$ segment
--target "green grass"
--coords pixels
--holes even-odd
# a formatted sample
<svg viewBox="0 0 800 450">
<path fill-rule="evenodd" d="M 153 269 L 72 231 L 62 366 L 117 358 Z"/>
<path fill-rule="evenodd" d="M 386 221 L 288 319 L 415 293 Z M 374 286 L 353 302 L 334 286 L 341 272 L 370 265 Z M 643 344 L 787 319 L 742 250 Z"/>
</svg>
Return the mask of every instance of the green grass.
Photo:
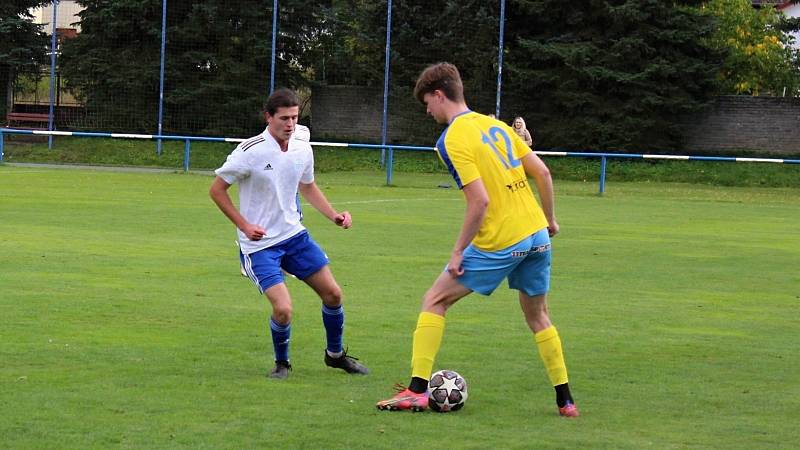
<svg viewBox="0 0 800 450">
<path fill-rule="evenodd" d="M 156 153 L 156 143 L 152 141 L 93 138 L 55 137 L 53 150 L 48 150 L 45 138 L 15 135 L 6 138 L 5 162 L 49 163 L 118 166 L 157 167 L 182 170 L 184 162 L 184 143 L 164 140 L 161 156 Z M 782 187 L 800 188 L 800 164 L 744 163 L 622 159 L 609 159 L 607 170 L 607 182 L 631 181 L 652 182 L 673 182 L 725 186 Z M 318 173 L 361 170 L 380 170 L 380 151 L 373 149 L 347 149 L 339 147 L 315 147 L 315 168 Z M 597 158 L 543 157 L 557 180 L 598 182 L 601 164 Z M 432 151 L 394 151 L 394 171 L 401 173 L 448 173 Z M 226 143 L 193 142 L 191 146 L 189 165 L 192 170 L 210 170 L 220 166 L 235 145 Z M 765 156 L 744 152 L 741 156 Z M 780 158 L 776 155 L 765 155 L 769 157 Z"/>
<path fill-rule="evenodd" d="M 323 366 L 324 337 L 318 302 L 311 290 L 295 280 L 288 281 L 294 300 L 291 378 L 282 382 L 266 379 L 272 358 L 266 323 L 268 304 L 238 272 L 233 227 L 208 199 L 209 176 L 168 173 L 138 173 L 17 167 L 0 165 L 0 311 L 0 437 L 7 448 L 579 448 L 792 448 L 795 444 L 800 365 L 797 350 L 800 236 L 800 190 L 792 189 L 736 188 L 660 183 L 615 183 L 604 197 L 595 196 L 596 183 L 557 182 L 557 205 L 562 232 L 554 241 L 555 257 L 550 307 L 564 343 L 571 384 L 583 416 L 574 422 L 557 417 L 552 392 L 512 292 L 502 287 L 491 297 L 469 296 L 452 309 L 436 367 L 456 369 L 470 382 L 470 398 L 464 410 L 452 414 L 380 412 L 373 403 L 391 393 L 391 384 L 408 380 L 411 338 L 422 294 L 443 267 L 463 216 L 463 201 L 457 190 L 434 187 L 448 178 L 441 174 L 401 174 L 393 187 L 384 187 L 382 172 L 319 173 L 318 181 L 335 206 L 353 212 L 354 229 L 344 231 L 329 224 L 309 210 L 305 223 L 332 259 L 332 269 L 344 290 L 347 315 L 346 344 L 373 372 L 357 379 Z"/>
</svg>

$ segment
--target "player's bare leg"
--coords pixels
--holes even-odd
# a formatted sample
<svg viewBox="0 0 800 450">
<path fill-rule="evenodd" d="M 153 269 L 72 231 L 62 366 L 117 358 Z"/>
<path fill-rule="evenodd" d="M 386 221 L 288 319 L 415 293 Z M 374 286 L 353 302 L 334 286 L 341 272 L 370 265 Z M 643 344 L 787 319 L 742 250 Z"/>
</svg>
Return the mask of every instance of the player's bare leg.
<svg viewBox="0 0 800 450">
<path fill-rule="evenodd" d="M 275 365 L 269 374 L 269 378 L 283 379 L 287 378 L 291 369 L 289 361 L 289 346 L 291 331 L 292 301 L 285 283 L 279 283 L 270 287 L 264 292 L 272 307 L 272 314 L 270 320 L 270 327 L 275 357 Z"/>
<path fill-rule="evenodd" d="M 520 291 L 519 300 L 526 322 L 533 333 L 542 360 L 547 371 L 548 376 L 556 391 L 556 399 L 560 415 L 567 417 L 577 417 L 579 412 L 570 393 L 566 366 L 564 360 L 560 338 L 556 329 L 551 323 L 545 295 L 529 296 Z"/>
<path fill-rule="evenodd" d="M 330 269 L 327 265 L 304 280 L 319 296 L 323 303 L 322 310 L 323 323 L 326 329 L 327 347 L 325 352 L 324 361 L 327 366 L 341 369 L 350 374 L 358 374 L 365 375 L 370 372 L 365 366 L 357 362 L 357 358 L 347 354 L 347 350 L 342 348 L 342 343 L 344 324 L 344 311 L 342 303 L 342 292 Z"/>
<path fill-rule="evenodd" d="M 397 385 L 398 392 L 391 398 L 377 402 L 376 407 L 383 410 L 404 410 L 421 411 L 428 408 L 427 387 L 432 371 L 433 363 L 440 347 L 444 331 L 445 315 L 448 308 L 471 292 L 448 273 L 443 271 L 423 297 L 422 308 L 414 335 L 412 349 L 412 378 L 407 388 Z"/>
</svg>

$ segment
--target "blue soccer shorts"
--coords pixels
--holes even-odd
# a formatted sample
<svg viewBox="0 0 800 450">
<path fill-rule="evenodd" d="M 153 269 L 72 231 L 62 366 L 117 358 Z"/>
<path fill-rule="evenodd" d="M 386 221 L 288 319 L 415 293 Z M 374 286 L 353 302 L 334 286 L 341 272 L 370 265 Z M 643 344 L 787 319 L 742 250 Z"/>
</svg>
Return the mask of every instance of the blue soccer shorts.
<svg viewBox="0 0 800 450">
<path fill-rule="evenodd" d="M 240 253 L 240 260 L 244 269 L 248 276 L 258 288 L 261 294 L 271 287 L 284 281 L 283 270 L 303 281 L 330 263 L 328 257 L 319 246 L 309 235 L 307 231 L 302 232 L 286 240 L 267 248 L 248 255 Z"/>
<path fill-rule="evenodd" d="M 490 295 L 504 279 L 508 279 L 509 288 L 519 290 L 530 296 L 535 296 L 545 294 L 549 291 L 551 262 L 551 244 L 547 228 L 545 228 L 513 245 L 498 251 L 492 252 L 483 251 L 470 244 L 463 253 L 462 267 L 465 271 L 456 281 L 475 292 L 485 295 Z"/>
</svg>

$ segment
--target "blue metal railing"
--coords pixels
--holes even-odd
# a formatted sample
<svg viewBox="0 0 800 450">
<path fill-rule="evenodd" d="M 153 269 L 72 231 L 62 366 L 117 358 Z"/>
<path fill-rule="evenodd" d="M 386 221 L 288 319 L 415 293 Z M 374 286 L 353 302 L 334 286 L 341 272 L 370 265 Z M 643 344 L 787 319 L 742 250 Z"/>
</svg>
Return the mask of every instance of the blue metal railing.
<svg viewBox="0 0 800 450">
<path fill-rule="evenodd" d="M 605 193 L 607 160 L 611 158 L 624 159 L 637 159 L 736 162 L 792 164 L 800 164 L 800 159 L 785 159 L 738 157 L 675 155 L 620 153 L 586 152 L 548 151 L 535 151 L 538 156 L 554 156 L 596 158 L 600 158 L 599 194 Z M 184 153 L 183 170 L 188 173 L 191 151 L 191 141 L 240 143 L 246 138 L 229 138 L 175 135 L 155 135 L 99 132 L 44 131 L 7 128 L 0 128 L 0 164 L 4 159 L 5 134 L 18 134 L 51 136 L 62 136 L 85 137 L 184 141 Z M 311 141 L 311 146 L 318 146 L 386 150 L 388 153 L 385 167 L 387 175 L 387 184 L 392 184 L 393 176 L 393 150 L 416 151 L 435 151 L 434 147 L 419 146 L 323 142 L 317 142 Z"/>
</svg>

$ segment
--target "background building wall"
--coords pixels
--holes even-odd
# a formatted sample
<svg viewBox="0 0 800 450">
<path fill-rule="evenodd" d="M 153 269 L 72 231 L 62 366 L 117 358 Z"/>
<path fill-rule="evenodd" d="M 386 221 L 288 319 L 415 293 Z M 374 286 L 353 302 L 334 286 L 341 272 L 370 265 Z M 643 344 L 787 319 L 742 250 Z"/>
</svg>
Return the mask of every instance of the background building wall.
<svg viewBox="0 0 800 450">
<path fill-rule="evenodd" d="M 684 149 L 686 154 L 730 154 L 745 152 L 755 152 L 767 155 L 800 155 L 800 98 L 755 97 L 749 96 L 723 96 L 718 98 L 703 112 L 686 118 L 684 128 Z M 382 100 L 379 88 L 348 86 L 317 86 L 313 90 L 311 112 L 311 123 L 313 140 L 330 139 L 357 142 L 379 142 L 381 133 Z M 417 127 L 409 126 L 410 117 L 398 117 L 409 114 L 397 114 L 399 108 L 390 107 L 389 127 L 390 131 L 388 142 L 432 146 L 438 134 L 429 133 L 428 126 L 434 123 L 420 114 L 423 108 L 417 104 L 419 110 L 414 118 Z M 424 133 L 419 132 L 421 127 L 425 127 Z M 535 124 L 527 124 L 531 128 L 535 128 Z"/>
<path fill-rule="evenodd" d="M 80 32 L 80 27 L 77 23 L 80 19 L 77 14 L 84 9 L 75 1 L 59 1 L 57 11 L 57 28 L 69 28 L 76 29 L 77 32 Z M 42 8 L 37 8 L 33 10 L 34 19 L 34 23 L 46 25 L 42 30 L 49 35 L 51 32 L 51 27 L 53 8 L 52 4 Z"/>
<path fill-rule="evenodd" d="M 685 135 L 685 147 L 689 152 L 724 153 L 746 150 L 753 150 L 763 153 L 800 155 L 800 98 L 759 97 L 747 96 L 724 96 L 718 98 L 706 111 L 690 118 L 687 122 Z"/>
</svg>

